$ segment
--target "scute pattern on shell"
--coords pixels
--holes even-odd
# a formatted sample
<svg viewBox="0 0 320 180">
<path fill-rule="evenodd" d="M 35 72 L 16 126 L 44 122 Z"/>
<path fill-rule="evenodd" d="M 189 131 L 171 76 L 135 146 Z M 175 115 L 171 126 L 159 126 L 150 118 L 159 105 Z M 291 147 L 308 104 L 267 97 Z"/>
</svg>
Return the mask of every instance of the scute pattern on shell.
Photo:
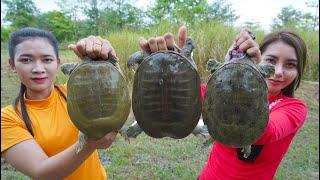
<svg viewBox="0 0 320 180">
<path fill-rule="evenodd" d="M 126 81 L 121 72 L 112 64 L 106 61 L 92 61 L 83 63 L 76 67 L 72 72 L 69 77 L 67 85 L 68 92 L 67 105 L 69 115 L 74 124 L 78 127 L 78 129 L 90 138 L 100 138 L 109 132 L 121 128 L 129 115 L 131 103 Z"/>
<path fill-rule="evenodd" d="M 260 136 L 263 132 L 267 124 L 269 113 L 268 109 L 267 90 L 266 82 L 254 63 L 247 56 L 242 59 L 235 59 L 225 63 L 213 73 L 207 85 L 207 87 L 203 110 L 203 118 L 208 127 L 210 135 L 223 144 L 235 147 L 242 147 L 254 143 Z"/>
<path fill-rule="evenodd" d="M 169 137 L 178 139 L 183 138 L 190 134 L 197 124 L 201 115 L 202 105 L 200 99 L 200 79 L 196 68 L 185 56 L 173 51 L 160 51 L 149 56 L 140 64 L 135 74 L 132 96 L 132 106 L 135 117 L 139 125 L 145 133 L 152 137 L 156 138 Z"/>
</svg>

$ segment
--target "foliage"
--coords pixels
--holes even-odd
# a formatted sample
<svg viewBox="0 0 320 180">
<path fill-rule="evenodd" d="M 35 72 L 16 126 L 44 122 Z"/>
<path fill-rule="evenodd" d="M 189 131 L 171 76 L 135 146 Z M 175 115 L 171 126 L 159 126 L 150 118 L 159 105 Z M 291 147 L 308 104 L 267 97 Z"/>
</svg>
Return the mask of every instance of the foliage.
<svg viewBox="0 0 320 180">
<path fill-rule="evenodd" d="M 38 20 L 39 28 L 46 29 L 50 31 L 56 36 L 59 41 L 68 41 L 73 40 L 74 22 L 70 19 L 72 18 L 68 17 L 63 13 L 59 11 L 49 11 L 51 12 L 44 13 L 37 17 Z"/>
<path fill-rule="evenodd" d="M 274 20 L 274 21 L 272 25 L 272 29 L 278 29 L 283 27 L 298 28 L 306 29 L 317 30 L 319 23 L 319 19 L 317 16 L 317 14 L 313 15 L 310 13 L 303 13 L 300 11 L 295 9 L 291 6 L 286 6 L 288 7 L 283 7 L 281 11 Z M 318 11 L 319 4 L 311 4 L 313 5 L 309 5 L 309 7 L 317 8 Z"/>
<path fill-rule="evenodd" d="M 9 37 L 10 31 L 11 33 L 10 28 L 2 27 L 1 25 L 1 42 L 7 42 Z"/>
<path fill-rule="evenodd" d="M 156 23 L 157 23 L 163 20 L 169 20 L 172 24 L 179 23 L 192 25 L 196 22 L 213 20 L 217 20 L 221 22 L 234 22 L 238 17 L 234 14 L 234 10 L 231 9 L 231 5 L 226 3 L 225 0 L 221 0 L 213 2 L 212 4 L 208 4 L 207 0 L 157 0 L 155 6 L 148 11 L 150 15 Z"/>
<path fill-rule="evenodd" d="M 11 27 L 14 29 L 18 29 L 23 27 L 32 26 L 36 26 L 37 24 L 36 20 L 36 16 L 39 12 L 36 6 L 32 0 L 2 0 L 2 2 L 6 4 L 7 8 L 6 15 L 4 19 L 6 21 L 10 21 L 11 23 Z"/>
</svg>

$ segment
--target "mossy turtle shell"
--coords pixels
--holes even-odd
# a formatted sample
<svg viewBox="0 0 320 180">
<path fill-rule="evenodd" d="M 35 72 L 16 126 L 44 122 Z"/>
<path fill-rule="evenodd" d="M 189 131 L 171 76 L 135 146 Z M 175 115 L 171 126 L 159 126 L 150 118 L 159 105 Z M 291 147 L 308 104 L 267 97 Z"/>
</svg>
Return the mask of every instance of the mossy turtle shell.
<svg viewBox="0 0 320 180">
<path fill-rule="evenodd" d="M 67 84 L 68 93 L 67 102 L 67 107 L 70 118 L 77 128 L 86 135 L 91 138 L 100 138 L 111 131 L 120 129 L 126 121 L 130 111 L 131 103 L 126 81 L 123 75 L 112 63 L 105 61 L 91 61 L 82 63 L 73 70 L 69 76 Z"/>
<path fill-rule="evenodd" d="M 196 126 L 201 114 L 202 106 L 200 99 L 200 78 L 195 66 L 183 55 L 174 51 L 158 51 L 145 58 L 140 65 L 135 73 L 132 96 L 132 107 L 137 123 L 147 135 L 156 138 L 169 137 L 178 139 L 183 138 L 190 134 Z"/>
<path fill-rule="evenodd" d="M 269 115 L 267 95 L 267 85 L 259 70 L 253 62 L 246 55 L 245 58 L 231 60 L 225 63 L 213 73 L 208 82 L 205 97 L 203 111 L 203 121 L 207 124 L 210 135 L 223 144 L 235 147 L 240 147 L 254 143 L 260 136 L 263 132 L 267 124 Z"/>
</svg>

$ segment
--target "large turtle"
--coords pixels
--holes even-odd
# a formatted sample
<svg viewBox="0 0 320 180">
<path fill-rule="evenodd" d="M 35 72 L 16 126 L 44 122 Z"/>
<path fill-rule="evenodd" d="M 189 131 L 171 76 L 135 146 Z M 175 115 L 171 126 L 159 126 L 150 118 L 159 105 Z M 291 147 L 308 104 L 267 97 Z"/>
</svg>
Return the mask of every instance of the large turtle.
<svg viewBox="0 0 320 180">
<path fill-rule="evenodd" d="M 84 58 L 81 64 L 77 64 L 67 63 L 62 65 L 61 68 L 62 72 L 69 75 L 67 83 L 68 96 L 67 97 L 67 108 L 69 116 L 76 127 L 80 130 L 79 139 L 79 145 L 77 148 L 77 152 L 79 152 L 84 144 L 87 137 L 93 138 L 97 139 L 114 130 L 119 130 L 126 121 L 130 111 L 131 102 L 126 80 L 121 70 L 115 57 L 109 54 L 109 59 L 107 60 Z"/>
<path fill-rule="evenodd" d="M 202 111 L 202 105 L 200 99 L 200 80 L 195 63 L 191 57 L 195 44 L 191 38 L 187 38 L 185 46 L 178 52 L 170 50 L 160 51 L 151 54 L 143 51 L 139 51 L 131 55 L 128 59 L 127 65 L 130 69 L 135 63 L 139 64 L 134 76 L 133 90 L 132 95 L 132 107 L 134 115 L 139 126 L 147 135 L 156 138 L 169 137 L 177 139 L 183 138 L 189 135 L 197 125 Z"/>
<path fill-rule="evenodd" d="M 208 81 L 204 103 L 203 112 L 203 119 L 208 128 L 210 135 L 216 140 L 221 143 L 232 147 L 241 148 L 245 158 L 249 157 L 251 150 L 251 146 L 263 132 L 267 124 L 269 115 L 267 94 L 268 88 L 265 79 L 274 73 L 274 65 L 263 65 L 265 66 L 256 65 L 253 61 L 247 54 L 242 52 L 238 49 L 234 48 L 230 53 L 230 59 L 226 59 L 225 63 L 220 63 L 212 59 L 208 61 L 207 70 L 211 71 L 211 76 Z"/>
</svg>

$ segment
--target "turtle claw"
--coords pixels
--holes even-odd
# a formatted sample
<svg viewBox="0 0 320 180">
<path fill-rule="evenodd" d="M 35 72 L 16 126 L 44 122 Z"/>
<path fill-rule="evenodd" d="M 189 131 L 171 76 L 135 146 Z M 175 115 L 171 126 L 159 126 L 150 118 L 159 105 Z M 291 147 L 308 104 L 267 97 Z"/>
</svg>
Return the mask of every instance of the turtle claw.
<svg viewBox="0 0 320 180">
<path fill-rule="evenodd" d="M 80 131 L 79 132 L 78 139 L 78 143 L 76 145 L 76 153 L 78 154 L 83 148 L 86 143 L 86 141 L 88 138 L 87 136 Z"/>
<path fill-rule="evenodd" d="M 246 146 L 242 148 L 241 152 L 244 153 L 243 157 L 246 158 L 248 158 L 250 156 L 251 152 L 251 145 L 247 146 Z"/>
<path fill-rule="evenodd" d="M 126 133 L 129 138 L 135 138 L 143 132 L 143 131 L 140 127 L 136 121 L 127 129 L 127 133 Z"/>
<path fill-rule="evenodd" d="M 259 65 L 257 66 L 261 68 L 261 74 L 262 74 L 264 78 L 269 78 L 269 77 L 274 75 L 275 71 L 275 69 L 274 65 L 268 64 L 264 64 L 266 65 Z"/>
<path fill-rule="evenodd" d="M 129 69 L 133 69 L 133 66 L 136 64 L 140 64 L 143 60 L 145 58 L 150 55 L 148 52 L 143 51 L 139 51 L 135 53 L 130 56 L 129 57 L 127 62 L 127 66 Z"/>
<path fill-rule="evenodd" d="M 76 63 L 65 63 L 61 65 L 61 71 L 66 75 L 70 75 L 70 74 L 75 68 L 78 64 Z"/>
<path fill-rule="evenodd" d="M 206 69 L 212 73 L 213 73 L 223 64 L 213 59 L 210 59 L 207 63 L 207 68 Z"/>
</svg>

